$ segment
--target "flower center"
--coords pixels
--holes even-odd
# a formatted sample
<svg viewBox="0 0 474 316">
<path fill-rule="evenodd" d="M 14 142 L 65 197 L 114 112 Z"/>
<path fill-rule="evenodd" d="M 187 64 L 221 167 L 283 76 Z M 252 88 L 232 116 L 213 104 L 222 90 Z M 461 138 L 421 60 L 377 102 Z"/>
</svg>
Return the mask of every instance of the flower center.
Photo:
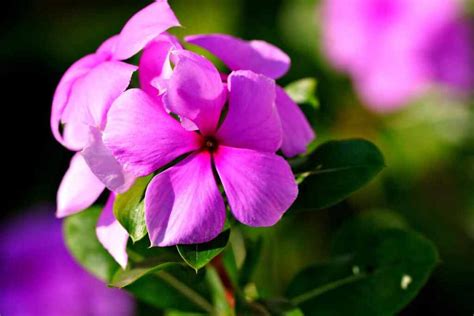
<svg viewBox="0 0 474 316">
<path fill-rule="evenodd" d="M 218 146 L 218 141 L 212 136 L 205 136 L 203 140 L 202 148 L 207 151 L 212 152 L 216 151 Z"/>
</svg>

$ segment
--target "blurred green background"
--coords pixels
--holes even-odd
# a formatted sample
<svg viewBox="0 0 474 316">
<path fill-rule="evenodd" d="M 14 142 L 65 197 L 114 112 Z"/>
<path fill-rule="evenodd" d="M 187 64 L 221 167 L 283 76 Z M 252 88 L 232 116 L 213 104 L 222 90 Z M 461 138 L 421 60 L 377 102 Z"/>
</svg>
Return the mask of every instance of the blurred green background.
<svg viewBox="0 0 474 316">
<path fill-rule="evenodd" d="M 282 86 L 302 77 L 315 77 L 318 81 L 317 95 L 321 106 L 311 119 L 318 135 L 318 143 L 331 139 L 363 137 L 377 144 L 386 157 L 387 168 L 376 180 L 336 207 L 312 213 L 290 214 L 273 229 L 252 229 L 252 234 L 264 236 L 264 255 L 255 277 L 260 290 L 266 295 L 278 295 L 296 272 L 303 267 L 327 258 L 333 232 L 348 218 L 357 213 L 377 209 L 397 211 L 416 229 L 435 242 L 439 249 L 442 261 L 426 286 L 401 315 L 471 315 L 474 311 L 474 111 L 471 102 L 450 100 L 435 91 L 396 113 L 384 116 L 371 113 L 360 103 L 347 76 L 333 71 L 320 51 L 317 0 L 169 0 L 184 28 L 172 32 L 178 36 L 200 33 L 227 33 L 247 39 L 263 39 L 280 47 L 292 57 L 292 69 L 281 81 Z M 116 33 L 130 16 L 149 2 L 140 0 L 117 1 L 105 0 L 22 0 L 7 2 L 0 30 L 0 53 L 3 102 L 2 142 L 4 183 L 8 188 L 4 192 L 2 218 L 18 215 L 24 208 L 43 202 L 54 202 L 56 190 L 72 155 L 54 141 L 49 129 L 50 104 L 55 87 L 67 67 L 85 54 L 94 51 L 103 40 Z"/>
</svg>

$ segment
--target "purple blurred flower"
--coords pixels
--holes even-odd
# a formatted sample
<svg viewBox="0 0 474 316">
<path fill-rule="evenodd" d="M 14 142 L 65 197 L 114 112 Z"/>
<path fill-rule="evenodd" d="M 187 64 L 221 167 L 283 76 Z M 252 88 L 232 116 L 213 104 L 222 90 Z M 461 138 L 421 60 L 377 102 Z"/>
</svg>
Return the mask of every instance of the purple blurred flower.
<svg viewBox="0 0 474 316">
<path fill-rule="evenodd" d="M 5 316 L 14 315 L 30 316 L 43 315 L 52 316 L 95 315 L 99 316 L 112 315 L 134 315 L 134 304 L 131 298 L 123 291 L 109 288 L 103 283 L 85 272 L 71 257 L 67 251 L 63 242 L 61 230 L 61 222 L 55 219 L 48 207 L 36 209 L 0 228 L 0 271 L 2 278 L 0 285 L 0 314 Z"/>
<path fill-rule="evenodd" d="M 461 20 L 461 2 L 456 0 L 326 0 L 323 4 L 323 35 L 325 51 L 332 62 L 338 69 L 348 72 L 354 79 L 356 88 L 367 105 L 376 111 L 387 111 L 396 109 L 423 93 L 433 85 L 444 84 L 456 89 L 471 89 L 473 82 L 472 53 L 473 41 L 467 24 Z"/>
<path fill-rule="evenodd" d="M 243 70 L 231 72 L 226 83 L 222 82 L 221 76 L 215 67 L 203 57 L 188 51 L 176 49 L 170 53 L 175 66 L 170 76 L 158 82 L 163 94 L 163 104 L 140 89 L 131 89 L 122 94 L 111 106 L 104 132 L 104 142 L 127 171 L 138 177 L 150 174 L 185 154 L 190 154 L 178 163 L 155 176 L 150 183 L 145 193 L 145 214 L 147 227 L 152 245 L 164 246 L 205 242 L 215 238 L 222 230 L 226 215 L 224 201 L 219 190 L 213 171 L 214 166 L 225 191 L 232 213 L 240 222 L 252 226 L 269 226 L 275 224 L 297 197 L 297 186 L 289 164 L 281 157 L 275 154 L 282 142 L 282 129 L 275 104 L 276 90 L 274 81 L 266 76 Z M 228 100 L 228 110 L 223 121 L 219 124 L 223 109 Z M 181 118 L 181 124 L 166 112 L 173 112 Z"/>
</svg>

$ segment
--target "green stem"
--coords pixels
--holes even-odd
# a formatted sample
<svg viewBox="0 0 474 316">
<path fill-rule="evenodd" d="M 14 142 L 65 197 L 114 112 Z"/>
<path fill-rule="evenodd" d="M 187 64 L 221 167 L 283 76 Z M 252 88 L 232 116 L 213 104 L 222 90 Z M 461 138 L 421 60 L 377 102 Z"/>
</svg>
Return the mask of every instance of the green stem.
<svg viewBox="0 0 474 316">
<path fill-rule="evenodd" d="M 295 305 L 300 305 L 306 301 L 323 294 L 338 287 L 355 282 L 367 276 L 365 273 L 359 273 L 361 274 L 352 275 L 348 277 L 335 281 L 314 289 L 310 291 L 295 297 L 290 300 Z"/>
<path fill-rule="evenodd" d="M 213 306 L 204 298 L 196 292 L 170 274 L 165 271 L 159 271 L 154 274 L 159 277 L 165 281 L 185 296 L 192 302 L 204 310 L 208 313 L 212 315 L 216 314 Z"/>
</svg>

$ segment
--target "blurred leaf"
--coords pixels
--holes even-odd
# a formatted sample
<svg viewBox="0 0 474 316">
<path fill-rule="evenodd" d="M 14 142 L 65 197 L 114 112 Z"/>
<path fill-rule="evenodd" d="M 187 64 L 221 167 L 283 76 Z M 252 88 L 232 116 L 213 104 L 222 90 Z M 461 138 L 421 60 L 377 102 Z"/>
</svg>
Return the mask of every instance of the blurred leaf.
<svg viewBox="0 0 474 316">
<path fill-rule="evenodd" d="M 230 227 L 228 227 L 214 239 L 208 242 L 199 244 L 185 245 L 176 245 L 177 249 L 183 260 L 191 267 L 197 271 L 203 267 L 223 251 L 227 244 L 229 239 L 230 233 Z"/>
<path fill-rule="evenodd" d="M 260 258 L 263 243 L 263 239 L 260 235 L 256 240 L 248 239 L 247 238 L 245 242 L 246 246 L 246 253 L 244 261 L 239 274 L 239 284 L 242 288 L 250 281 L 253 273 L 254 272 Z"/>
<path fill-rule="evenodd" d="M 344 226 L 336 238 L 334 247 L 336 258 L 326 263 L 317 264 L 300 272 L 290 284 L 287 293 L 293 303 L 299 306 L 305 314 L 332 315 L 394 315 L 413 299 L 425 283 L 438 261 L 438 255 L 434 246 L 429 240 L 414 232 L 400 228 L 398 223 L 388 222 L 385 226 L 382 221 L 377 220 L 367 221 L 359 218 Z"/>
<path fill-rule="evenodd" d="M 294 102 L 300 104 L 308 104 L 312 106 L 312 108 L 316 109 L 319 107 L 319 103 L 316 97 L 316 93 L 317 83 L 316 79 L 312 78 L 304 78 L 293 82 L 289 84 L 284 89 Z"/>
<path fill-rule="evenodd" d="M 272 299 L 260 301 L 258 302 L 261 304 L 269 311 L 269 315 L 282 316 L 304 316 L 303 312 L 297 307 L 292 304 L 291 302 L 286 299 L 280 298 Z"/>
<path fill-rule="evenodd" d="M 133 269 L 117 271 L 111 283 L 111 286 L 124 288 L 139 299 L 159 309 L 170 309 L 176 311 L 214 313 L 214 309 L 211 303 L 210 295 L 204 280 L 206 271 L 202 270 L 197 274 L 184 264 L 167 262 L 152 266 L 139 265 Z"/>
<path fill-rule="evenodd" d="M 386 210 L 375 210 L 363 212 L 351 220 L 345 222 L 343 226 L 336 234 L 332 244 L 332 250 L 333 254 L 343 256 L 354 251 L 354 249 L 361 249 L 365 247 L 365 243 L 372 238 L 372 236 L 386 229 L 398 229 L 407 230 L 409 229 L 408 225 L 400 215 L 394 212 Z"/>
<path fill-rule="evenodd" d="M 219 275 L 214 267 L 208 265 L 207 269 L 205 279 L 206 277 L 206 282 L 210 290 L 213 303 L 216 310 L 217 315 L 226 315 L 230 316 L 235 314 L 233 310 L 229 304 L 225 288 L 221 280 Z"/>
<path fill-rule="evenodd" d="M 144 214 L 144 202 L 142 201 L 144 193 L 148 184 L 154 175 L 151 175 L 146 177 L 138 178 L 130 189 L 125 193 L 117 195 L 114 205 L 114 214 L 117 219 L 128 232 L 133 241 L 135 242 L 143 238 L 147 233 Z"/>
<path fill-rule="evenodd" d="M 222 256 L 222 264 L 233 286 L 236 287 L 238 286 L 238 277 L 239 279 L 238 272 L 239 274 L 238 269 L 234 252 L 232 247 L 228 247 L 223 251 Z"/>
<path fill-rule="evenodd" d="M 170 310 L 172 311 L 166 311 L 164 315 L 167 316 L 204 316 L 207 314 L 200 313 L 188 312 L 174 311 Z"/>
<path fill-rule="evenodd" d="M 100 243 L 97 238 L 96 233 L 96 225 L 101 212 L 101 207 L 92 207 L 84 211 L 68 217 L 63 221 L 63 229 L 65 242 L 69 250 L 75 259 L 87 270 L 102 280 L 106 282 L 110 281 L 113 275 L 119 266 Z"/>
<path fill-rule="evenodd" d="M 368 141 L 360 139 L 351 139 L 353 140 L 331 141 L 327 142 L 318 147 L 308 158 L 303 168 L 305 171 L 297 175 L 297 181 L 301 183 L 299 197 L 295 203 L 294 208 L 322 209 L 335 204 L 345 199 L 352 193 L 366 184 L 380 172 L 385 166 L 384 159 L 382 154 L 375 145 Z"/>
</svg>

